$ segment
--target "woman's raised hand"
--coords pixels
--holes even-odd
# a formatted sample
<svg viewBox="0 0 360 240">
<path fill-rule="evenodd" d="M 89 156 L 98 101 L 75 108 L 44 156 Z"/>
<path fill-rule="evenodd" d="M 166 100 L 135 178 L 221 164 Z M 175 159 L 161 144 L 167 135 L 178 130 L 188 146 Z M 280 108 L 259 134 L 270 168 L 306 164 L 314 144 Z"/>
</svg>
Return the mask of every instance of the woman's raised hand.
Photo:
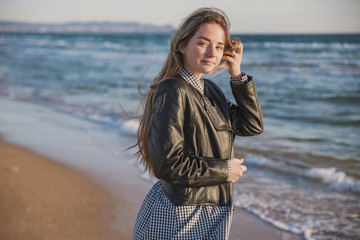
<svg viewBox="0 0 360 240">
<path fill-rule="evenodd" d="M 241 177 L 246 170 L 247 170 L 246 166 L 242 165 L 241 164 L 245 161 L 242 159 L 232 158 L 228 160 L 227 160 L 231 167 L 231 173 L 228 179 L 227 178 L 227 182 L 233 183 L 237 181 L 239 177 Z"/>
<path fill-rule="evenodd" d="M 237 77 L 241 75 L 241 69 L 240 71 L 241 66 L 243 50 L 243 44 L 238 40 L 233 39 L 232 42 L 235 47 L 235 49 L 233 50 L 225 50 L 222 59 L 228 61 L 229 71 L 229 73 L 233 79 L 234 78 Z"/>
</svg>

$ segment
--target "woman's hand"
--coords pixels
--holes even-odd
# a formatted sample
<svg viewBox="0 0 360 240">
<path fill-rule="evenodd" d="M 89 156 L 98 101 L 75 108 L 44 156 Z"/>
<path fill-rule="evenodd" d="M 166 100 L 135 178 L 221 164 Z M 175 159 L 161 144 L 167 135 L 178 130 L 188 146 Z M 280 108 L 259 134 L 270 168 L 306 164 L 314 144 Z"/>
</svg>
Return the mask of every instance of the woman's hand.
<svg viewBox="0 0 360 240">
<path fill-rule="evenodd" d="M 231 167 L 231 173 L 228 179 L 227 178 L 227 182 L 233 183 L 237 181 L 239 177 L 241 177 L 246 170 L 247 170 L 246 166 L 242 165 L 241 164 L 245 161 L 242 159 L 233 158 L 226 161 L 230 162 L 229 163 Z"/>
<path fill-rule="evenodd" d="M 224 51 L 224 54 L 222 58 L 223 59 L 227 61 L 228 61 L 229 71 L 229 73 L 233 79 L 234 78 L 237 77 L 241 75 L 241 69 L 240 71 L 241 66 L 243 50 L 243 45 L 240 41 L 236 40 L 232 40 L 233 45 L 237 48 L 234 50 L 228 50 Z"/>
</svg>

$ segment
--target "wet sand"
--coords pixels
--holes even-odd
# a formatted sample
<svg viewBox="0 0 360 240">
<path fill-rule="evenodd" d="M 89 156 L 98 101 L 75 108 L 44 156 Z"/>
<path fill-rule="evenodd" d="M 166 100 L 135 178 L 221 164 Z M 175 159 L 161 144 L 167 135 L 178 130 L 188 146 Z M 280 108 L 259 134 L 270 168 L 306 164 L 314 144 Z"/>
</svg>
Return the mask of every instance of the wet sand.
<svg viewBox="0 0 360 240">
<path fill-rule="evenodd" d="M 9 240 L 73 239 L 125 239 L 112 223 L 113 216 L 114 202 L 107 191 L 79 172 L 26 149 L 1 141 L 0 143 L 0 239 Z"/>
<path fill-rule="evenodd" d="M 133 226 L 139 206 L 152 184 L 139 179 L 136 173 L 132 170 L 133 179 L 125 181 L 123 185 L 117 186 L 119 190 L 115 193 L 95 182 L 85 173 L 73 169 L 58 162 L 21 147 L 6 142 L 1 139 L 0 144 L 0 233 L 0 239 L 20 239 L 24 240 L 63 239 L 131 239 Z M 276 229 L 260 220 L 255 216 L 240 209 L 235 209 L 234 219 L 231 232 L 230 239 L 301 239 L 297 236 Z"/>
</svg>

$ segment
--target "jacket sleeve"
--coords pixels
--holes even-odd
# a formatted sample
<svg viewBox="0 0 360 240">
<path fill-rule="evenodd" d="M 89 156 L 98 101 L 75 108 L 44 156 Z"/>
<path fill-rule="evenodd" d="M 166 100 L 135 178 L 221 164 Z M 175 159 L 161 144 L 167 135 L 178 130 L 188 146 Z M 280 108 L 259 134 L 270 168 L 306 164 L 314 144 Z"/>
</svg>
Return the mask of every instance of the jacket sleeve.
<svg viewBox="0 0 360 240">
<path fill-rule="evenodd" d="M 186 116 L 186 96 L 184 90 L 173 84 L 162 84 L 155 92 L 153 98 L 154 106 L 152 119 L 150 125 L 151 130 L 148 136 L 148 149 L 153 168 L 154 175 L 158 178 L 173 184 L 181 185 L 191 187 L 199 187 L 215 185 L 225 183 L 228 177 L 228 167 L 227 162 L 222 159 L 199 157 L 184 151 L 184 120 Z"/>
<path fill-rule="evenodd" d="M 260 105 L 254 83 L 251 76 L 248 76 L 250 81 L 244 84 L 231 84 L 232 92 L 237 104 L 233 104 L 232 102 L 228 101 L 228 107 L 230 115 L 233 130 L 236 135 L 245 136 L 251 136 L 260 134 L 263 130 L 263 118 Z"/>
</svg>

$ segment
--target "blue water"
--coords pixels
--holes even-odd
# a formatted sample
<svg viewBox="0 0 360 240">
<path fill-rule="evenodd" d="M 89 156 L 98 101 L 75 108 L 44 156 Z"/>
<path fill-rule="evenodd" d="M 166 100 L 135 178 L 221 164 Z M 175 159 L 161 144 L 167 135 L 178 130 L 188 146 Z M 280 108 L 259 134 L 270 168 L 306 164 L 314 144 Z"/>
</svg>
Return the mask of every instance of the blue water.
<svg viewBox="0 0 360 240">
<path fill-rule="evenodd" d="M 360 236 L 360 50 L 360 35 L 239 35 L 244 45 L 243 70 L 254 77 L 264 116 L 265 129 L 262 135 L 250 138 L 236 138 L 237 154 L 244 157 L 249 170 L 235 187 L 236 193 L 235 204 L 250 211 L 280 228 L 302 234 L 308 239 L 354 239 Z M 120 104 L 132 115 L 141 114 L 137 85 L 141 80 L 143 92 L 159 70 L 167 54 L 169 42 L 168 34 L 81 34 L 0 34 L 0 96 L 18 101 L 30 102 L 112 128 L 133 136 L 135 143 L 136 121 L 130 121 L 121 109 Z M 212 78 L 223 90 L 228 97 L 232 99 L 228 76 L 225 72 Z"/>
</svg>

